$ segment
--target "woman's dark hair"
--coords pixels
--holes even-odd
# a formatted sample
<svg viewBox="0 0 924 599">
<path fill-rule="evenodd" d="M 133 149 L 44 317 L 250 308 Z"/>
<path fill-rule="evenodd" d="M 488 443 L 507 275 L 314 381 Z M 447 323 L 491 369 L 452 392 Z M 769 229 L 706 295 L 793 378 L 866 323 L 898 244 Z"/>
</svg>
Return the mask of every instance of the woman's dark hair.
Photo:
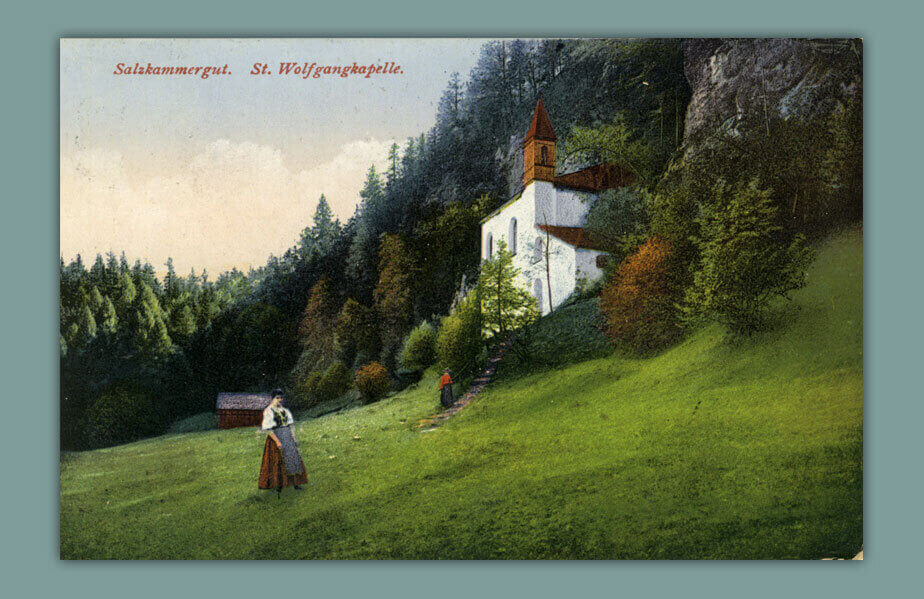
<svg viewBox="0 0 924 599">
<path fill-rule="evenodd" d="M 285 399 L 285 396 L 283 391 L 281 388 L 277 388 L 273 390 L 271 395 L 271 399 L 275 399 L 276 397 L 280 397 L 284 399 Z"/>
</svg>

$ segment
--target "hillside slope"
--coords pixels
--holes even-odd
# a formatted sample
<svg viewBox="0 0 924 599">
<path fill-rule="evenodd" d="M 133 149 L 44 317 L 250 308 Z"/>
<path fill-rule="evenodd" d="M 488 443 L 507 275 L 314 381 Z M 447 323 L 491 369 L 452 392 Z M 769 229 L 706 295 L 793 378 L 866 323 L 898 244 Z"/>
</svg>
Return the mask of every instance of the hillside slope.
<svg viewBox="0 0 924 599">
<path fill-rule="evenodd" d="M 297 424 L 297 432 L 311 481 L 305 492 L 285 491 L 281 499 L 255 488 L 263 440 L 251 430 L 213 431 L 168 436 L 113 448 L 61 456 L 61 556 L 67 558 L 813 558 L 854 555 L 862 543 L 862 243 L 860 231 L 848 231 L 826 242 L 810 272 L 810 286 L 796 294 L 778 330 L 732 345 L 718 328 L 705 328 L 664 354 L 642 361 L 610 355 L 581 361 L 528 375 L 514 368 L 444 426 L 431 433 L 416 433 L 412 423 L 436 409 L 436 377 L 431 371 L 418 386 L 373 405 Z"/>
</svg>

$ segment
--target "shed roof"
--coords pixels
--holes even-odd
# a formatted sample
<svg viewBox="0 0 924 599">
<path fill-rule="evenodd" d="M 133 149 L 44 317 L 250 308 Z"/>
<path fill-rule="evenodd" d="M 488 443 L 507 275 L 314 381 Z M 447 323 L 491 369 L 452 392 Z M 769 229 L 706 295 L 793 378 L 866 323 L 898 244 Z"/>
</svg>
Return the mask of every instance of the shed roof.
<svg viewBox="0 0 924 599">
<path fill-rule="evenodd" d="M 268 406 L 271 400 L 271 393 L 234 393 L 222 392 L 218 394 L 216 405 L 216 409 L 257 410 L 262 411 Z"/>
<path fill-rule="evenodd" d="M 579 249 L 588 249 L 601 251 L 605 251 L 604 247 L 590 236 L 586 229 L 579 227 L 569 227 L 540 224 L 536 226 L 541 230 L 547 232 L 552 236 L 562 241 Z"/>
</svg>

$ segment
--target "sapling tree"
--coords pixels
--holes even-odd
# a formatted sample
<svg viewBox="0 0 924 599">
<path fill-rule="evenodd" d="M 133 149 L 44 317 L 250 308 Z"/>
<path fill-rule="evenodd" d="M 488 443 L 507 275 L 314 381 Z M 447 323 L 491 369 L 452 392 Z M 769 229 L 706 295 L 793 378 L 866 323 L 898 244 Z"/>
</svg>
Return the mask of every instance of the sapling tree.
<svg viewBox="0 0 924 599">
<path fill-rule="evenodd" d="M 498 249 L 492 257 L 482 262 L 478 285 L 483 317 L 483 329 L 486 337 L 505 338 L 510 333 L 529 324 L 538 318 L 539 312 L 536 299 L 516 284 L 516 278 L 520 270 L 513 265 L 513 255 L 508 249 L 505 241 L 501 240 L 498 245 Z"/>
</svg>

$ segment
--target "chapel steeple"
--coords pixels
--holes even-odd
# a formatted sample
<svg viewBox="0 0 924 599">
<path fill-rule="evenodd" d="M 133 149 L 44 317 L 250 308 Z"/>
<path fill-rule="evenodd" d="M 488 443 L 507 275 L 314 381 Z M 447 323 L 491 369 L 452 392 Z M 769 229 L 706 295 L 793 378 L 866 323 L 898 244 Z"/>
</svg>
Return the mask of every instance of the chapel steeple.
<svg viewBox="0 0 924 599">
<path fill-rule="evenodd" d="M 532 121 L 523 143 L 524 149 L 524 186 L 528 185 L 535 180 L 552 182 L 555 177 L 556 163 L 555 152 L 557 137 L 540 97 L 537 103 Z"/>
</svg>

